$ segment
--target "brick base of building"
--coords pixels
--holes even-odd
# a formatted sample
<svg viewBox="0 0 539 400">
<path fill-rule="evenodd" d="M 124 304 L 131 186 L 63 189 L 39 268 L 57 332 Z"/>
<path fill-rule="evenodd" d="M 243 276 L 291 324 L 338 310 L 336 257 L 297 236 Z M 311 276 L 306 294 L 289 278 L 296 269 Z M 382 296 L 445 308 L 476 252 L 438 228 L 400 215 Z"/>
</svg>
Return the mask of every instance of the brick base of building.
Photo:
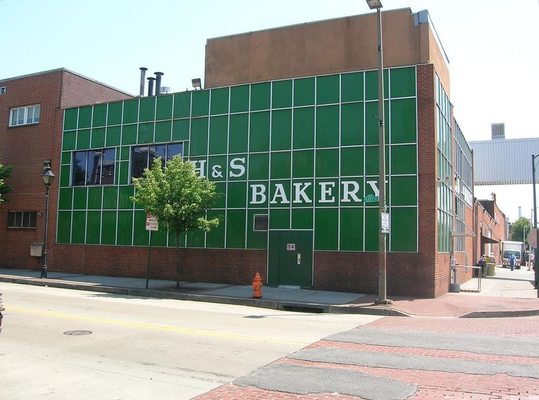
<svg viewBox="0 0 539 400">
<path fill-rule="evenodd" d="M 204 249 L 180 248 L 179 253 L 180 270 L 179 274 L 180 280 L 195 282 L 213 282 L 243 285 L 249 285 L 257 271 L 265 282 L 267 278 L 267 250 L 219 249 Z M 148 263 L 148 248 L 138 247 L 63 245 L 56 244 L 52 249 L 49 260 L 49 271 L 127 277 L 146 277 Z M 326 252 L 314 252 L 313 289 L 374 294 L 378 293 L 378 253 Z M 445 274 L 435 273 L 435 268 L 446 269 L 443 259 L 435 263 L 434 258 L 418 253 L 388 253 L 387 258 L 387 295 L 432 298 L 447 293 L 450 278 L 436 280 L 434 277 Z M 176 250 L 172 248 L 151 248 L 150 275 L 152 279 L 176 280 Z"/>
</svg>

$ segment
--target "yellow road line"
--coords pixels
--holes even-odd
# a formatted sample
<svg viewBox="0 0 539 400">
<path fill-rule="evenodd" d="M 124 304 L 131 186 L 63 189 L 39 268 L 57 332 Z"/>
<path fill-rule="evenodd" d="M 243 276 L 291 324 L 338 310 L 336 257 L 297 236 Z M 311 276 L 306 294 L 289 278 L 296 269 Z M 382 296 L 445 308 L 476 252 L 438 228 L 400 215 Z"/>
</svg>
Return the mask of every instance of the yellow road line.
<svg viewBox="0 0 539 400">
<path fill-rule="evenodd" d="M 55 311 L 47 311 L 10 304 L 9 308 L 6 312 L 17 314 L 27 314 L 36 315 L 42 317 L 68 320 L 85 321 L 129 328 L 133 328 L 171 332 L 196 336 L 208 336 L 217 338 L 228 339 L 250 340 L 250 341 L 281 344 L 305 345 L 309 342 L 286 339 L 280 339 L 240 334 L 230 332 L 214 331 L 202 329 L 189 328 L 167 325 L 160 325 L 122 320 L 93 317 L 66 313 Z"/>
</svg>

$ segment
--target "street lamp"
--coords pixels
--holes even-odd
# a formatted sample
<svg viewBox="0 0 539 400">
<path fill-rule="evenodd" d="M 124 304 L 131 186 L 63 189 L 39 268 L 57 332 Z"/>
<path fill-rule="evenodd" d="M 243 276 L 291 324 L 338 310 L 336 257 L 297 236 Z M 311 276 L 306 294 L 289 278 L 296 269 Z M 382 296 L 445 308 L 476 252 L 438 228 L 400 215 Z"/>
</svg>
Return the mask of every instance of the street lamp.
<svg viewBox="0 0 539 400">
<path fill-rule="evenodd" d="M 43 171 L 41 176 L 46 189 L 45 200 L 44 227 L 44 239 L 42 255 L 43 259 L 43 263 L 41 269 L 41 278 L 47 278 L 47 252 L 48 230 L 48 219 L 49 197 L 49 193 L 50 187 L 54 180 L 55 176 L 51 169 L 51 160 L 45 160 L 43 164 L 44 164 Z"/>
<path fill-rule="evenodd" d="M 378 55 L 378 110 L 379 132 L 379 212 L 380 216 L 379 247 L 378 274 L 378 297 L 375 304 L 392 304 L 391 300 L 387 299 L 386 270 L 386 234 L 389 230 L 389 215 L 386 210 L 385 187 L 386 176 L 385 171 L 385 143 L 384 120 L 384 91 L 383 68 L 383 52 L 382 29 L 382 16 L 381 12 L 382 4 L 380 0 L 366 0 L 370 9 L 376 9 L 377 13 Z"/>
<path fill-rule="evenodd" d="M 532 174 L 533 196 L 534 222 L 533 226 L 536 230 L 536 244 L 534 260 L 535 280 L 535 286 L 538 292 L 538 298 L 539 296 L 539 236 L 539 230 L 537 224 L 537 214 L 536 191 L 536 181 L 535 164 L 535 160 L 539 155 L 539 154 L 533 155 L 532 153 Z"/>
</svg>

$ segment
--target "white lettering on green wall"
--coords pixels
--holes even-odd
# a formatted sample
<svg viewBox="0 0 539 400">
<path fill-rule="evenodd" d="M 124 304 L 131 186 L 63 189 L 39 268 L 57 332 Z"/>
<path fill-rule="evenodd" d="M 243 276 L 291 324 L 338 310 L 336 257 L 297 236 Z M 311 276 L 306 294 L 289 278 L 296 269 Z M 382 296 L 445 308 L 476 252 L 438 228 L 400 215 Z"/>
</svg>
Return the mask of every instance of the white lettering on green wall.
<svg viewBox="0 0 539 400">
<path fill-rule="evenodd" d="M 246 170 L 245 165 L 245 158 L 234 158 L 230 161 L 229 165 L 230 169 L 229 173 L 229 177 L 240 177 L 244 175 Z"/>
<path fill-rule="evenodd" d="M 206 160 L 194 160 L 190 161 L 193 166 L 195 170 L 201 177 L 205 177 L 205 168 Z"/>
<path fill-rule="evenodd" d="M 343 189 L 342 187 L 343 193 L 341 201 L 344 202 L 351 202 L 352 200 L 356 202 L 360 202 L 361 201 L 357 194 L 359 192 L 360 188 L 359 183 L 355 181 L 343 181 L 342 183 Z"/>
<path fill-rule="evenodd" d="M 265 203 L 267 197 L 265 193 L 266 189 L 265 185 L 261 184 L 252 184 L 251 186 L 250 184 L 251 192 L 251 199 L 250 204 L 261 204 Z"/>
<path fill-rule="evenodd" d="M 359 183 L 355 181 L 341 181 L 341 196 L 340 200 L 347 203 L 354 202 L 360 203 L 362 201 L 358 194 L 361 188 Z M 292 204 L 312 204 L 313 200 L 307 193 L 307 189 L 312 186 L 312 182 L 294 182 L 293 187 Z M 331 203 L 336 201 L 335 190 L 336 182 L 318 182 L 318 203 Z M 264 204 L 268 198 L 268 189 L 265 184 L 249 184 L 250 194 L 250 205 Z M 273 196 L 271 197 L 270 204 L 290 204 L 289 195 L 287 195 L 285 187 L 282 183 L 278 183 L 273 186 L 274 190 Z"/>
<path fill-rule="evenodd" d="M 289 204 L 290 202 L 287 197 L 286 194 L 283 184 L 275 184 L 275 192 L 273 197 L 271 201 L 269 202 L 272 204 Z M 278 200 L 279 199 L 282 201 L 278 202 Z"/>
<path fill-rule="evenodd" d="M 321 196 L 319 202 L 322 203 L 331 203 L 335 201 L 335 199 L 332 193 L 335 186 L 335 182 L 319 182 L 320 192 Z"/>
<path fill-rule="evenodd" d="M 373 181 L 367 181 L 367 185 L 368 183 L 370 187 L 371 187 L 373 191 L 375 196 L 378 197 L 379 195 L 379 190 L 377 186 L 377 181 L 371 180 Z"/>
<path fill-rule="evenodd" d="M 312 203 L 312 200 L 310 199 L 309 198 L 305 192 L 306 189 L 311 186 L 311 182 L 306 182 L 304 183 L 293 183 L 294 189 L 294 198 L 293 202 L 294 204 L 303 203 Z"/>
</svg>

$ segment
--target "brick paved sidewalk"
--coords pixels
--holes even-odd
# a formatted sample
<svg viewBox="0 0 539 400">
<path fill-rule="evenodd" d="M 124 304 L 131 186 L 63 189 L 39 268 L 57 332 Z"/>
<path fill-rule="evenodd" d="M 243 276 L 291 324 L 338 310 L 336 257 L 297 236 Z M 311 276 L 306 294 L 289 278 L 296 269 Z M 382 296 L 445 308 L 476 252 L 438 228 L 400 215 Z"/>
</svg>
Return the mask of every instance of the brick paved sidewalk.
<svg viewBox="0 0 539 400">
<path fill-rule="evenodd" d="M 317 400 L 385 399 L 383 390 L 394 384 L 402 393 L 392 398 L 417 400 L 436 399 L 508 400 L 525 399 L 539 399 L 539 340 L 539 317 L 484 319 L 386 317 L 351 331 L 324 339 L 248 375 L 200 396 L 196 400 L 234 399 Z M 298 386 L 293 382 L 287 382 L 282 372 L 293 371 L 298 368 L 305 373 L 297 375 L 308 383 L 311 375 L 319 372 L 328 378 L 324 385 L 328 388 L 327 392 L 301 394 L 289 389 Z M 356 394 L 340 394 L 338 384 L 329 381 L 340 374 L 347 374 L 358 379 L 372 379 L 371 388 L 357 388 Z M 405 368 L 398 365 L 413 361 L 428 367 Z M 369 343 L 361 336 L 366 332 L 379 340 L 378 344 Z M 336 350 L 345 356 L 319 361 Z M 359 342 L 342 341 L 346 337 L 357 338 Z M 410 397 L 402 388 L 414 388 Z M 473 348 L 478 339 L 485 346 Z M 364 390 L 371 391 L 367 397 L 359 394 Z M 273 385 L 280 386 L 279 390 L 267 389 Z M 383 365 L 389 361 L 397 364 L 391 366 Z M 468 368 L 476 369 L 474 373 L 466 372 Z M 390 337 L 384 343 L 385 335 Z"/>
</svg>

